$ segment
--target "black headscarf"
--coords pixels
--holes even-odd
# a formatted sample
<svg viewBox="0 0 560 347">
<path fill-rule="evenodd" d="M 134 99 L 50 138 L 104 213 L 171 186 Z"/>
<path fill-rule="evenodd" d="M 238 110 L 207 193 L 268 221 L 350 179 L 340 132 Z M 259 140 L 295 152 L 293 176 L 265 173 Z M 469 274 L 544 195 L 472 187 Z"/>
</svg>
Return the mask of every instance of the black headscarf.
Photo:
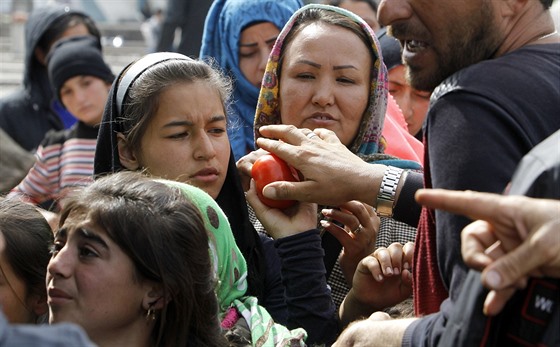
<svg viewBox="0 0 560 347">
<path fill-rule="evenodd" d="M 129 90 L 139 76 L 147 70 L 156 65 L 171 60 L 193 60 L 186 56 L 176 53 L 161 52 L 149 54 L 125 67 L 113 83 L 105 108 L 99 131 L 94 161 L 94 173 L 95 177 L 119 171 L 125 169 L 120 162 L 117 143 L 117 133 L 125 133 L 126 126 L 122 112 L 122 107 L 127 99 Z M 216 200 L 228 218 L 237 245 L 247 261 L 249 290 L 247 294 L 259 297 L 263 294 L 264 282 L 264 266 L 262 245 L 257 232 L 250 221 L 247 206 L 240 179 L 232 152 L 231 152 L 224 184 Z"/>
</svg>

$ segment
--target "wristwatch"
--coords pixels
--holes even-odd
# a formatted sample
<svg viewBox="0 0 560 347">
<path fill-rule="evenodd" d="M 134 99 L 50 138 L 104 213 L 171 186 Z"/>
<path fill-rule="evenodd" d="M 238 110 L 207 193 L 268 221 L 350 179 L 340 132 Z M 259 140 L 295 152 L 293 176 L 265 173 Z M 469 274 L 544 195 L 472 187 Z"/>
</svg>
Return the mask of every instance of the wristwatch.
<svg viewBox="0 0 560 347">
<path fill-rule="evenodd" d="M 402 174 L 404 170 L 393 166 L 388 166 L 385 172 L 381 183 L 379 192 L 377 196 L 376 207 L 376 212 L 378 216 L 385 217 L 393 217 L 393 210 L 394 202 L 398 184 L 400 180 Z"/>
</svg>

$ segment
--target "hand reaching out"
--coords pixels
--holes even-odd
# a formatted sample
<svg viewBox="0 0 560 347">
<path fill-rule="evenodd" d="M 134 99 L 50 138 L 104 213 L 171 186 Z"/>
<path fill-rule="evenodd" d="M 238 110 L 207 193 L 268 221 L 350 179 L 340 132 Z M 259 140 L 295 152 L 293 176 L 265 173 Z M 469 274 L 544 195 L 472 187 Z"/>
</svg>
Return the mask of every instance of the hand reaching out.
<svg viewBox="0 0 560 347">
<path fill-rule="evenodd" d="M 462 233 L 462 253 L 465 263 L 474 268 L 482 271 L 482 283 L 492 291 L 488 295 L 484 305 L 485 312 L 490 315 L 498 314 L 517 287 L 523 286 L 528 276 L 541 276 L 560 277 L 560 240 L 558 230 L 560 230 L 560 200 L 535 199 L 519 196 L 504 196 L 486 193 L 437 190 L 419 190 L 416 195 L 417 201 L 426 206 L 464 215 L 478 220 L 465 227 Z"/>
<path fill-rule="evenodd" d="M 348 150 L 346 146 L 342 144 L 334 132 L 326 129 L 316 129 L 312 132 L 308 129 L 299 129 L 291 125 L 270 125 L 259 128 L 260 134 L 269 138 L 262 137 L 257 140 L 258 146 L 275 154 L 300 172 L 303 180 L 299 182 L 275 182 L 268 185 L 264 188 L 263 193 L 267 198 L 306 201 L 332 206 L 338 206 L 348 201 L 357 200 L 369 203 L 374 203 L 386 166 L 377 164 L 369 164 Z M 306 136 L 314 133 L 317 136 Z"/>
<path fill-rule="evenodd" d="M 380 221 L 372 207 L 358 201 L 350 201 L 339 206 L 339 209 L 323 209 L 322 213 L 328 220 L 321 220 L 322 226 L 329 232 L 335 236 L 342 245 L 343 249 L 340 260 L 341 269 L 350 287 L 352 284 L 352 279 L 359 262 L 374 251 L 375 244 L 380 224 Z M 341 227 L 331 221 L 336 221 L 345 227 Z"/>
<path fill-rule="evenodd" d="M 412 277 L 411 268 L 414 252 L 414 243 L 408 242 L 407 244 L 393 243 L 387 248 L 381 247 L 360 262 L 354 275 L 352 288 L 346 297 L 341 307 L 340 315 L 342 321 L 347 323 L 361 316 L 369 315 L 374 312 L 394 305 L 408 298 L 412 293 Z"/>
</svg>

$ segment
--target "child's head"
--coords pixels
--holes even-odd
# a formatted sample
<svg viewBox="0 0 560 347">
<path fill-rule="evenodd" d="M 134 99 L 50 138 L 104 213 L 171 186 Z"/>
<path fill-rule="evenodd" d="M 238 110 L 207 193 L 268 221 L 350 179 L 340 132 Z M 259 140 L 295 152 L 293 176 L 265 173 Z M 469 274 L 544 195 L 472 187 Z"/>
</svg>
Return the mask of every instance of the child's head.
<svg viewBox="0 0 560 347">
<path fill-rule="evenodd" d="M 49 77 L 55 91 L 55 95 L 66 108 L 79 120 L 91 126 L 95 126 L 100 123 L 110 87 L 114 77 L 113 73 L 102 57 L 101 47 L 98 40 L 92 36 L 77 36 L 62 40 L 55 44 L 48 56 L 48 67 Z"/>
<path fill-rule="evenodd" d="M 47 312 L 45 280 L 45 274 L 50 256 L 49 248 L 53 238 L 52 232 L 47 222 L 34 206 L 15 200 L 1 199 L 0 204 L 0 305 L 9 322 L 14 323 L 35 323 L 38 317 Z"/>
<path fill-rule="evenodd" d="M 112 93 L 111 108 L 106 110 L 98 141 L 96 156 L 96 174 L 120 170 L 124 168 L 130 170 L 144 170 L 156 176 L 190 183 L 204 190 L 215 198 L 223 187 L 228 169 L 231 150 L 226 131 L 227 125 L 227 104 L 231 91 L 231 82 L 207 63 L 174 53 L 154 53 L 146 56 L 131 65 L 121 73 Z M 111 162 L 101 164 L 101 157 L 105 157 L 112 152 Z"/>
<path fill-rule="evenodd" d="M 51 322 L 71 322 L 81 325 L 93 341 L 102 346 L 114 338 L 112 344 L 123 343 L 116 331 L 150 341 L 153 346 L 184 346 L 194 338 L 211 341 L 218 335 L 218 305 L 214 289 L 216 284 L 208 248 L 209 239 L 201 211 L 178 189 L 135 172 L 122 172 L 106 176 L 69 196 L 61 213 L 60 228 L 56 233 L 52 258 L 48 266 L 47 281 Z M 211 346 L 210 342 L 200 344 Z"/>
</svg>

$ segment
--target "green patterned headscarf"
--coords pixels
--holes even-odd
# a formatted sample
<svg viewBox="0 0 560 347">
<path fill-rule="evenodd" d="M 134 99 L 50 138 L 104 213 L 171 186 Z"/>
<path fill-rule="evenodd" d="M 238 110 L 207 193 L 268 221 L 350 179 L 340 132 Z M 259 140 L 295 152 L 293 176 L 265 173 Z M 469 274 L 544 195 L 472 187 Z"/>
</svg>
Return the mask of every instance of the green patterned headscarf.
<svg viewBox="0 0 560 347">
<path fill-rule="evenodd" d="M 305 346 L 306 332 L 302 329 L 289 330 L 285 326 L 275 323 L 267 310 L 258 304 L 258 300 L 254 297 L 246 295 L 247 285 L 247 266 L 244 258 L 237 246 L 227 218 L 214 199 L 201 189 L 181 182 L 162 180 L 158 180 L 179 189 L 200 211 L 209 234 L 209 249 L 217 282 L 216 293 L 218 298 L 220 310 L 220 316 L 223 320 L 228 308 L 235 307 L 246 320 L 250 327 L 253 346 Z"/>
<path fill-rule="evenodd" d="M 279 69 L 283 46 L 286 37 L 291 31 L 296 23 L 305 12 L 321 10 L 335 12 L 359 24 L 368 38 L 372 55 L 372 75 L 368 105 L 363 115 L 358 133 L 348 148 L 365 161 L 387 164 L 405 168 L 421 168 L 418 163 L 407 160 L 403 160 L 383 154 L 386 143 L 382 133 L 387 106 L 388 90 L 388 79 L 387 70 L 382 60 L 379 42 L 369 25 L 358 16 L 351 12 L 341 8 L 327 5 L 315 4 L 309 4 L 296 11 L 281 32 L 272 50 L 268 60 L 256 110 L 254 124 L 255 140 L 261 136 L 258 130 L 262 125 L 281 124 L 281 116 L 279 106 Z"/>
</svg>

